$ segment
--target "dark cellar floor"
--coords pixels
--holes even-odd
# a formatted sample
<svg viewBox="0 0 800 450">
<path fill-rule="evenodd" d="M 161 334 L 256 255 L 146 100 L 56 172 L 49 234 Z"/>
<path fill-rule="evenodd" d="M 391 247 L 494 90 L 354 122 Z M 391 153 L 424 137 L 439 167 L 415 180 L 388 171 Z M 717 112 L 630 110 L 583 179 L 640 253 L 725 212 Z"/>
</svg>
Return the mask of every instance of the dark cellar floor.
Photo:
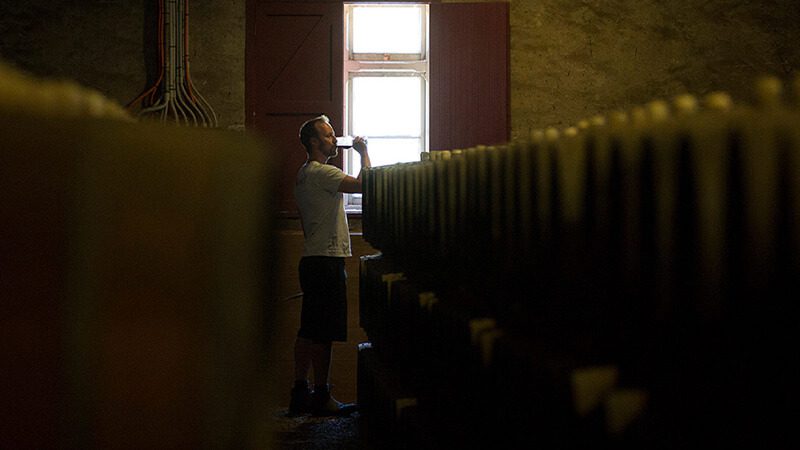
<svg viewBox="0 0 800 450">
<path fill-rule="evenodd" d="M 275 421 L 274 430 L 275 448 L 283 450 L 369 450 L 360 435 L 359 420 L 359 413 L 354 413 L 349 417 L 314 417 L 307 415 L 296 417 L 287 417 L 285 409 L 274 412 L 273 417 Z"/>
</svg>

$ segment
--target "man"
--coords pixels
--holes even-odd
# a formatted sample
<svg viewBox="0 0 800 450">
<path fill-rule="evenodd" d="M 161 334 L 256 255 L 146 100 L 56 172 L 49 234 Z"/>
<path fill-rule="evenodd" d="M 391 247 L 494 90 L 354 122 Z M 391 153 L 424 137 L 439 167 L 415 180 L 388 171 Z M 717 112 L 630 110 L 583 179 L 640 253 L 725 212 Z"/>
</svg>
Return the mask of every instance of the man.
<svg viewBox="0 0 800 450">
<path fill-rule="evenodd" d="M 297 174 L 295 193 L 304 234 L 304 251 L 299 267 L 300 282 L 303 293 L 301 324 L 295 343 L 295 384 L 291 393 L 289 414 L 294 415 L 309 412 L 319 416 L 345 415 L 355 410 L 356 404 L 341 404 L 331 396 L 329 378 L 333 341 L 347 341 L 347 311 L 345 257 L 351 256 L 350 240 L 343 193 L 357 193 L 362 191 L 362 174 L 355 178 L 326 163 L 338 154 L 335 132 L 325 114 L 304 123 L 300 130 L 300 139 L 309 157 Z M 352 147 L 361 155 L 362 169 L 371 167 L 366 140 L 362 137 L 355 137 Z M 311 366 L 314 372 L 314 390 L 310 391 L 307 377 Z"/>
</svg>

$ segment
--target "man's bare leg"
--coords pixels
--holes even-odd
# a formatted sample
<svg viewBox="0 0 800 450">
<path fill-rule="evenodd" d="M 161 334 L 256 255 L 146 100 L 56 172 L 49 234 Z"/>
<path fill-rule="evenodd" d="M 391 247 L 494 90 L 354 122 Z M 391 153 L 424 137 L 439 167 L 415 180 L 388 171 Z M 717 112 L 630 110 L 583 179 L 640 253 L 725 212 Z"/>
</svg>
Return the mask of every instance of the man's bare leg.
<svg viewBox="0 0 800 450">
<path fill-rule="evenodd" d="M 311 340 L 297 336 L 294 347 L 295 377 L 295 382 L 291 392 L 291 396 L 288 414 L 292 416 L 311 412 L 311 392 L 309 388 L 308 379 L 310 369 L 314 366 L 314 361 L 320 359 L 319 353 L 320 353 L 319 345 L 317 345 Z M 314 369 L 315 379 L 319 371 Z"/>
</svg>

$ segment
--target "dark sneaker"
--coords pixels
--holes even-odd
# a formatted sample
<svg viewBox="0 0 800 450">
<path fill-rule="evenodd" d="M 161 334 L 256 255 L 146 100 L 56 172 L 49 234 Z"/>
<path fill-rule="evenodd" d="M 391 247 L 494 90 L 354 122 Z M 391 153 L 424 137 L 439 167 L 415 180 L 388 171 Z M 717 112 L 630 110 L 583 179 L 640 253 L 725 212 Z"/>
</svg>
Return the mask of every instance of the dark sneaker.
<svg viewBox="0 0 800 450">
<path fill-rule="evenodd" d="M 312 394 L 311 403 L 311 413 L 315 416 L 346 416 L 357 410 L 357 404 L 353 403 L 342 403 L 334 399 L 331 395 L 329 386 L 316 386 Z"/>
<path fill-rule="evenodd" d="M 291 392 L 289 409 L 287 414 L 290 416 L 296 416 L 306 414 L 311 412 L 311 392 L 307 382 L 297 381 Z"/>
</svg>

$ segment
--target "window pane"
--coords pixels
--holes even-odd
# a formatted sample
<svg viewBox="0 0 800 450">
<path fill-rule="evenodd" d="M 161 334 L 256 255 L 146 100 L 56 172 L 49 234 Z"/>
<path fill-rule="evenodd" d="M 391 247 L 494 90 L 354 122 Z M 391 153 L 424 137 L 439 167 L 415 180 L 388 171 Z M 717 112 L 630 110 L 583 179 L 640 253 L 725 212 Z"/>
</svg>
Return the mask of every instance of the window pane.
<svg viewBox="0 0 800 450">
<path fill-rule="evenodd" d="M 369 139 L 368 144 L 370 159 L 373 167 L 393 164 L 403 162 L 412 162 L 419 161 L 422 150 L 421 139 Z M 361 167 L 360 157 L 353 150 L 353 174 L 357 175 Z"/>
<path fill-rule="evenodd" d="M 421 7 L 397 6 L 393 7 L 387 6 L 382 7 L 366 6 L 366 7 L 353 7 L 353 53 L 407 53 L 416 54 L 422 52 Z"/>
<path fill-rule="evenodd" d="M 353 134 L 365 136 L 421 136 L 422 110 L 422 77 L 408 76 L 403 77 L 353 77 L 352 82 L 352 100 Z"/>
</svg>

